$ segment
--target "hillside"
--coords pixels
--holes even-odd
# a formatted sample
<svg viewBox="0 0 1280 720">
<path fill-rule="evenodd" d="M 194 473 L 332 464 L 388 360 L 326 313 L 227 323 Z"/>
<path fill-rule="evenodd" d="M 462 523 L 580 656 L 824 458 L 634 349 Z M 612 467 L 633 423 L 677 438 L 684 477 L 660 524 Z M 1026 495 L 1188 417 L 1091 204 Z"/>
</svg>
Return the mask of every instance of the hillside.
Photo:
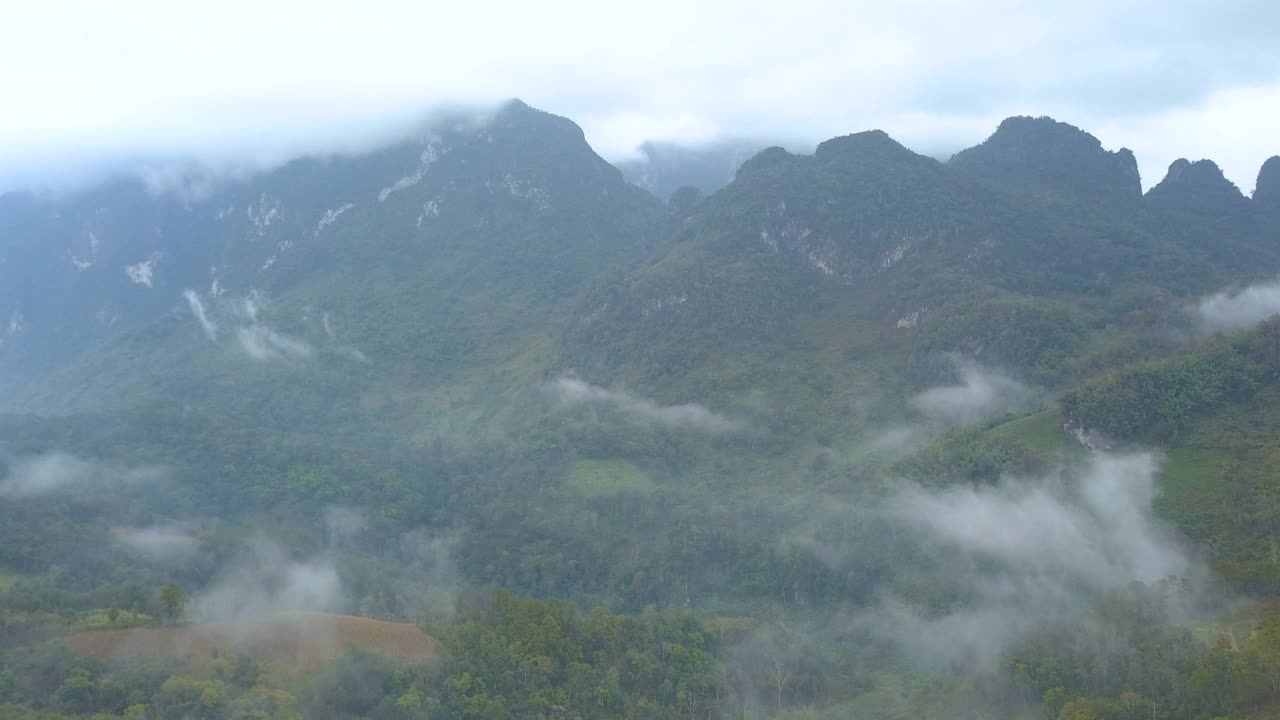
<svg viewBox="0 0 1280 720">
<path fill-rule="evenodd" d="M 168 191 L 125 177 L 76 194 L 0 197 L 0 692 L 17 699 L 0 717 L 37 713 L 231 717 L 423 717 L 950 717 L 958 707 L 984 717 L 1243 717 L 1275 706 L 1280 624 L 1266 599 L 1278 591 L 1272 498 L 1278 382 L 1276 159 L 1263 166 L 1253 198 L 1243 195 L 1211 161 L 1179 161 L 1144 195 L 1133 154 L 1050 118 L 1010 117 L 986 141 L 943 162 L 914 152 L 877 129 L 829 139 L 807 154 L 764 148 L 719 182 L 658 199 L 595 154 L 574 122 L 511 101 L 492 113 L 433 116 L 406 138 L 363 154 L 302 158 L 257 175 L 208 181 L 193 167 Z M 301 617 L 305 627 L 221 627 L 209 617 Z M 725 159 L 713 151 L 690 167 L 700 173 Z"/>
<path fill-rule="evenodd" d="M 566 305 L 587 277 L 646 255 L 661 241 L 662 207 L 592 152 L 576 125 L 513 101 L 490 118 L 437 118 L 419 137 L 368 155 L 298 160 L 266 175 L 217 187 L 199 199 L 150 194 L 136 181 L 120 181 L 111 190 L 67 198 L 14 198 L 18 219 L 6 219 L 25 254 L 4 264 L 14 275 L 0 304 L 16 321 L 0 353 L 7 381 L 3 402 L 9 410 L 71 411 L 137 406 L 158 400 L 198 405 L 215 396 L 221 408 L 256 424 L 266 415 L 361 418 L 361 404 L 383 417 L 422 420 L 423 406 L 461 393 L 479 408 L 475 374 L 499 373 L 507 383 L 529 382 Z M 272 411 L 244 395 L 280 399 L 279 388 L 321 403 Z M 135 226 L 118 227 L 109 220 L 126 215 Z M 93 261 L 78 246 L 92 236 Z M 15 279 L 43 277 L 38 288 Z"/>
<path fill-rule="evenodd" d="M 632 273 L 601 279 L 580 304 L 564 345 L 566 363 L 600 382 L 622 381 L 677 397 L 697 397 L 727 407 L 750 397 L 803 414 L 806 427 L 833 421 L 855 436 L 858 432 L 850 407 L 869 384 L 897 396 L 950 379 L 951 367 L 942 357 L 952 352 L 1053 388 L 1139 354 L 1171 349 L 1169 328 L 1178 329 L 1180 303 L 1229 284 L 1267 276 L 1280 267 L 1280 256 L 1251 202 L 1210 183 L 1202 203 L 1162 201 L 1168 191 L 1201 196 L 1201 186 L 1167 181 L 1141 197 L 1131 155 L 1107 153 L 1093 137 L 1063 123 L 1017 120 L 1004 123 L 990 140 L 944 164 L 911 152 L 882 133 L 870 132 L 827 141 L 811 156 L 796 156 L 774 147 L 743 165 L 735 182 L 697 206 L 658 257 Z M 1126 188 L 1094 195 L 1100 181 Z"/>
</svg>

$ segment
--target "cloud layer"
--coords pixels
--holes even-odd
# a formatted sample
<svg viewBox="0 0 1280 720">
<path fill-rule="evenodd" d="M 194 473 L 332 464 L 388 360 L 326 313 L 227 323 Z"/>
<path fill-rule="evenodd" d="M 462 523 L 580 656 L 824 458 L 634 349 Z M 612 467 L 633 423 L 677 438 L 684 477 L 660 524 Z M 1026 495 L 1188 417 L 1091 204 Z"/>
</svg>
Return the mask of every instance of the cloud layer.
<svg viewBox="0 0 1280 720">
<path fill-rule="evenodd" d="M 1274 42 L 1280 7 L 1264 0 L 1243 0 L 1226 8 L 1211 4 L 1075 2 L 1011 3 L 1004 0 L 909 5 L 806 0 L 779 12 L 773 5 L 708 0 L 691 4 L 666 0 L 630 7 L 571 0 L 532 4 L 493 0 L 451 5 L 390 0 L 371 13 L 290 0 L 266 5 L 239 0 L 195 8 L 150 0 L 127 0 L 109 5 L 79 4 L 74 12 L 38 3 L 15 9 L 0 28 L 0 65 L 19 69 L 6 88 L 9 112 L 0 117 L 0 142 L 9 150 L 0 164 L 0 188 L 22 180 L 52 179 L 125 159 L 173 155 L 258 167 L 303 151 L 351 149 L 393 132 L 426 107 L 443 103 L 491 103 L 515 96 L 582 122 L 591 143 L 610 159 L 627 158 L 645 140 L 700 142 L 731 134 L 813 140 L 878 127 L 923 152 L 947 152 L 978 142 L 1009 114 L 1049 114 L 1091 130 L 1111 147 L 1127 145 L 1136 150 L 1148 186 L 1179 156 L 1214 158 L 1247 191 L 1263 158 L 1280 148 L 1280 50 Z"/>
</svg>

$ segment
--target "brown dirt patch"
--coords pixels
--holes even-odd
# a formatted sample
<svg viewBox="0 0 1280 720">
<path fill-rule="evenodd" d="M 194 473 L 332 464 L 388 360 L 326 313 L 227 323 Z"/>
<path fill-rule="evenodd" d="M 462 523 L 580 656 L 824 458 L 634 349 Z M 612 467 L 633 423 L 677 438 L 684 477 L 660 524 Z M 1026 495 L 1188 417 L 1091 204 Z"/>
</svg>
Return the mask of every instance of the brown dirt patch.
<svg viewBox="0 0 1280 720">
<path fill-rule="evenodd" d="M 362 617 L 319 613 L 289 613 L 251 621 L 85 631 L 68 636 L 65 643 L 77 654 L 106 658 L 142 657 L 147 658 L 178 658 L 200 665 L 220 656 L 248 655 L 283 668 L 303 673 L 312 672 L 349 649 L 356 648 L 413 663 L 433 662 L 437 656 L 435 642 L 413 624 L 380 621 Z"/>
</svg>

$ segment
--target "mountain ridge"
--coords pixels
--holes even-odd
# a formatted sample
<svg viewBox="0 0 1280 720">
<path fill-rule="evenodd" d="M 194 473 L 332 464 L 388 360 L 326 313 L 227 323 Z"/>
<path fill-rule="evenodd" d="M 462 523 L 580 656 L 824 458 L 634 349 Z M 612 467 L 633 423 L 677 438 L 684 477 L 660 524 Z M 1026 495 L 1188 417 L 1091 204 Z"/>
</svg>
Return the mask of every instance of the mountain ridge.
<svg viewBox="0 0 1280 720">
<path fill-rule="evenodd" d="M 675 384 L 700 397 L 717 371 L 705 364 L 712 346 L 692 343 L 675 353 L 662 350 L 674 325 L 753 355 L 762 348 L 816 342 L 791 321 L 803 314 L 818 327 L 845 323 L 859 331 L 828 349 L 856 359 L 890 348 L 898 365 L 919 383 L 947 371 L 937 358 L 955 352 L 1051 378 L 1069 370 L 1056 355 L 1087 337 L 1086 327 L 1110 315 L 1091 295 L 1133 285 L 1183 293 L 1206 291 L 1242 267 L 1278 267 L 1275 250 L 1245 234 L 1228 242 L 1240 250 L 1225 257 L 1203 239 L 1217 227 L 1177 213 L 1216 215 L 1217 205 L 1178 201 L 1177 212 L 1162 209 L 1168 193 L 1220 193 L 1226 179 L 1205 165 L 1183 165 L 1147 196 L 1140 196 L 1131 152 L 1104 150 L 1096 137 L 1050 118 L 1010 117 L 985 142 L 942 162 L 913 152 L 879 129 L 828 139 L 807 155 L 768 147 L 742 163 L 731 183 L 703 199 L 688 197 L 676 214 L 667 211 L 591 150 L 579 125 L 513 99 L 484 118 L 460 114 L 385 148 L 354 157 L 303 158 L 189 204 L 164 195 L 146 207 L 144 188 L 135 183 L 122 195 L 154 216 L 152 234 L 99 231 L 98 248 L 129 235 L 124 253 L 104 257 L 112 307 L 140 309 L 92 335 L 94 343 L 132 337 L 110 374 L 145 396 L 125 359 L 161 337 L 180 362 L 161 376 L 178 378 L 195 356 L 184 344 L 201 338 L 196 309 L 246 342 L 267 342 L 264 357 L 309 351 L 376 359 L 357 394 L 382 396 L 401 383 L 459 384 L 479 356 L 511 364 L 512 380 L 579 369 L 604 382 L 623 377 L 649 388 L 668 363 L 691 371 Z M 90 192 L 85 203 L 43 207 L 64 220 L 43 228 L 46 239 L 70 232 L 91 233 L 100 200 Z M 22 390 L 25 407 L 48 406 L 65 386 L 81 386 L 92 396 L 102 376 L 92 361 L 39 391 Z M 39 335 L 45 319 L 17 308 L 11 291 L 0 312 L 22 329 L 7 336 L 7 352 Z M 70 278 L 66 298 L 80 297 L 77 265 L 77 245 L 39 260 Z M 742 380 L 716 384 L 710 400 L 731 405 L 744 399 Z M 1050 173 L 1055 158 L 1079 151 L 1080 161 Z M 239 303 L 257 293 L 260 317 L 250 317 Z M 9 390 L 50 370 L 29 366 Z M 229 355 L 210 367 L 233 383 Z M 427 324 L 409 321 L 411 304 L 426 308 Z M 1178 274 L 1193 265 L 1204 271 L 1192 285 Z M 830 364 L 826 384 L 848 372 Z M 1081 183 L 1095 175 L 1105 181 L 1094 189 Z M 1141 198 L 1150 218 L 1128 201 Z M 1057 189 L 1069 204 L 1045 195 Z"/>
</svg>

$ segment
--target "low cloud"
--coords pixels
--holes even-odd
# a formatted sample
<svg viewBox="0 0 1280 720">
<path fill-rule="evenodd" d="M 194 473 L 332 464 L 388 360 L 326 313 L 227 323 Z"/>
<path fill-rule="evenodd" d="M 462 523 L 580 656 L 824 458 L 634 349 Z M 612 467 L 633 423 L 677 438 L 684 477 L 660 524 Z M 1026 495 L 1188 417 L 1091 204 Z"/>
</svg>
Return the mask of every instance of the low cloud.
<svg viewBox="0 0 1280 720">
<path fill-rule="evenodd" d="M 935 387 L 920 393 L 911 399 L 912 406 L 931 420 L 945 424 L 962 424 L 1030 405 L 1034 395 L 1030 389 L 1011 377 L 966 361 L 957 361 L 958 384 Z"/>
<path fill-rule="evenodd" d="M 465 581 L 456 561 L 456 554 L 461 541 L 457 534 L 417 529 L 403 534 L 400 539 L 399 556 L 401 564 L 394 585 L 404 597 L 405 607 L 415 607 L 417 611 L 436 618 L 448 617 L 455 609 L 454 598 Z"/>
<path fill-rule="evenodd" d="M 294 561 L 279 544 L 263 536 L 255 536 L 249 542 L 244 552 L 224 569 L 207 589 L 195 597 L 191 603 L 189 613 L 195 621 L 236 622 L 292 611 L 341 611 L 347 604 L 340 579 L 333 562 L 323 556 Z"/>
<path fill-rule="evenodd" d="M 330 541 L 335 542 L 349 538 L 359 534 L 367 528 L 368 522 L 366 515 L 361 511 L 350 508 L 338 506 L 328 507 L 324 512 L 324 520 Z"/>
<path fill-rule="evenodd" d="M 216 342 L 218 329 L 216 324 L 211 321 L 208 316 L 205 308 L 198 294 L 192 290 L 188 289 L 183 291 L 183 296 L 186 301 L 193 315 L 200 325 L 207 339 L 212 342 Z"/>
<path fill-rule="evenodd" d="M 188 289 L 183 291 L 182 296 L 205 336 L 210 342 L 218 343 L 221 326 L 226 326 L 234 341 L 234 347 L 249 359 L 260 362 L 296 361 L 309 359 L 320 352 L 351 359 L 364 364 L 370 364 L 371 360 L 363 351 L 349 344 L 339 343 L 328 313 L 322 316 L 322 327 L 327 341 L 317 345 L 298 337 L 276 330 L 260 318 L 264 303 L 261 293 L 255 290 L 243 297 L 216 301 L 208 306 L 198 292 Z"/>
<path fill-rule="evenodd" d="M 186 205 L 204 202 L 228 179 L 233 179 L 236 175 L 227 173 L 220 175 L 209 165 L 197 163 L 170 161 L 162 162 L 145 162 L 135 168 L 135 172 L 138 178 L 152 195 L 173 195 Z"/>
<path fill-rule="evenodd" d="M 196 550 L 199 544 L 193 533 L 184 525 L 175 523 L 136 528 L 126 527 L 113 529 L 113 539 L 122 546 L 139 555 L 156 560 L 164 560 L 184 557 Z"/>
<path fill-rule="evenodd" d="M 350 358 L 364 364 L 370 364 L 371 360 L 366 354 L 356 347 L 348 344 L 340 343 L 329 313 L 325 311 L 321 316 L 321 327 L 328 342 L 328 350 L 340 356 Z"/>
<path fill-rule="evenodd" d="M 554 381 L 550 387 L 562 405 L 571 407 L 580 406 L 610 407 L 637 421 L 676 428 L 688 428 L 715 434 L 731 433 L 745 429 L 745 425 L 742 421 L 719 414 L 699 404 L 689 403 L 674 405 L 662 405 L 652 400 L 625 391 L 611 390 L 588 383 L 575 377 L 567 376 Z"/>
<path fill-rule="evenodd" d="M 372 360 L 364 353 L 355 347 L 340 345 L 333 347 L 333 351 L 341 356 L 353 359 L 363 364 L 371 364 Z"/>
<path fill-rule="evenodd" d="M 239 348 L 252 359 L 258 361 L 300 360 L 311 357 L 314 353 L 313 347 L 304 341 L 276 331 L 262 324 L 253 324 L 236 329 L 236 337 Z"/>
<path fill-rule="evenodd" d="M 305 341 L 274 330 L 259 319 L 262 303 L 261 295 L 256 290 L 233 304 L 235 312 L 245 323 L 236 329 L 235 335 L 238 348 L 252 360 L 263 362 L 307 359 L 314 355 L 315 351 L 312 345 Z"/>
<path fill-rule="evenodd" d="M 1209 332 L 1249 328 L 1280 312 L 1280 279 L 1267 282 L 1255 284 L 1240 290 L 1219 292 L 1202 300 L 1196 309 L 1196 314 L 1203 328 Z"/>
<path fill-rule="evenodd" d="M 1198 578 L 1202 569 L 1177 543 L 1173 534 L 1153 519 L 1150 506 L 1156 492 L 1157 461 L 1151 454 L 1098 455 L 1079 471 L 1026 480 L 1006 479 L 994 486 L 946 488 L 938 491 L 916 488 L 901 492 L 889 505 L 889 517 L 917 534 L 923 542 L 939 546 L 937 551 L 955 567 L 948 580 L 951 592 L 966 598 L 962 610 L 930 614 L 890 596 L 862 620 L 869 631 L 917 653 L 919 657 L 960 663 L 993 661 L 1035 624 L 1081 612 L 1100 594 L 1136 582 L 1152 583 L 1169 577 Z"/>
<path fill-rule="evenodd" d="M 39 455 L 7 458 L 7 472 L 0 481 L 0 497 L 21 498 L 37 497 L 70 490 L 117 489 L 123 486 L 149 482 L 161 479 L 165 474 L 164 469 L 159 467 L 124 468 L 82 459 L 63 452 L 56 451 Z"/>
</svg>

